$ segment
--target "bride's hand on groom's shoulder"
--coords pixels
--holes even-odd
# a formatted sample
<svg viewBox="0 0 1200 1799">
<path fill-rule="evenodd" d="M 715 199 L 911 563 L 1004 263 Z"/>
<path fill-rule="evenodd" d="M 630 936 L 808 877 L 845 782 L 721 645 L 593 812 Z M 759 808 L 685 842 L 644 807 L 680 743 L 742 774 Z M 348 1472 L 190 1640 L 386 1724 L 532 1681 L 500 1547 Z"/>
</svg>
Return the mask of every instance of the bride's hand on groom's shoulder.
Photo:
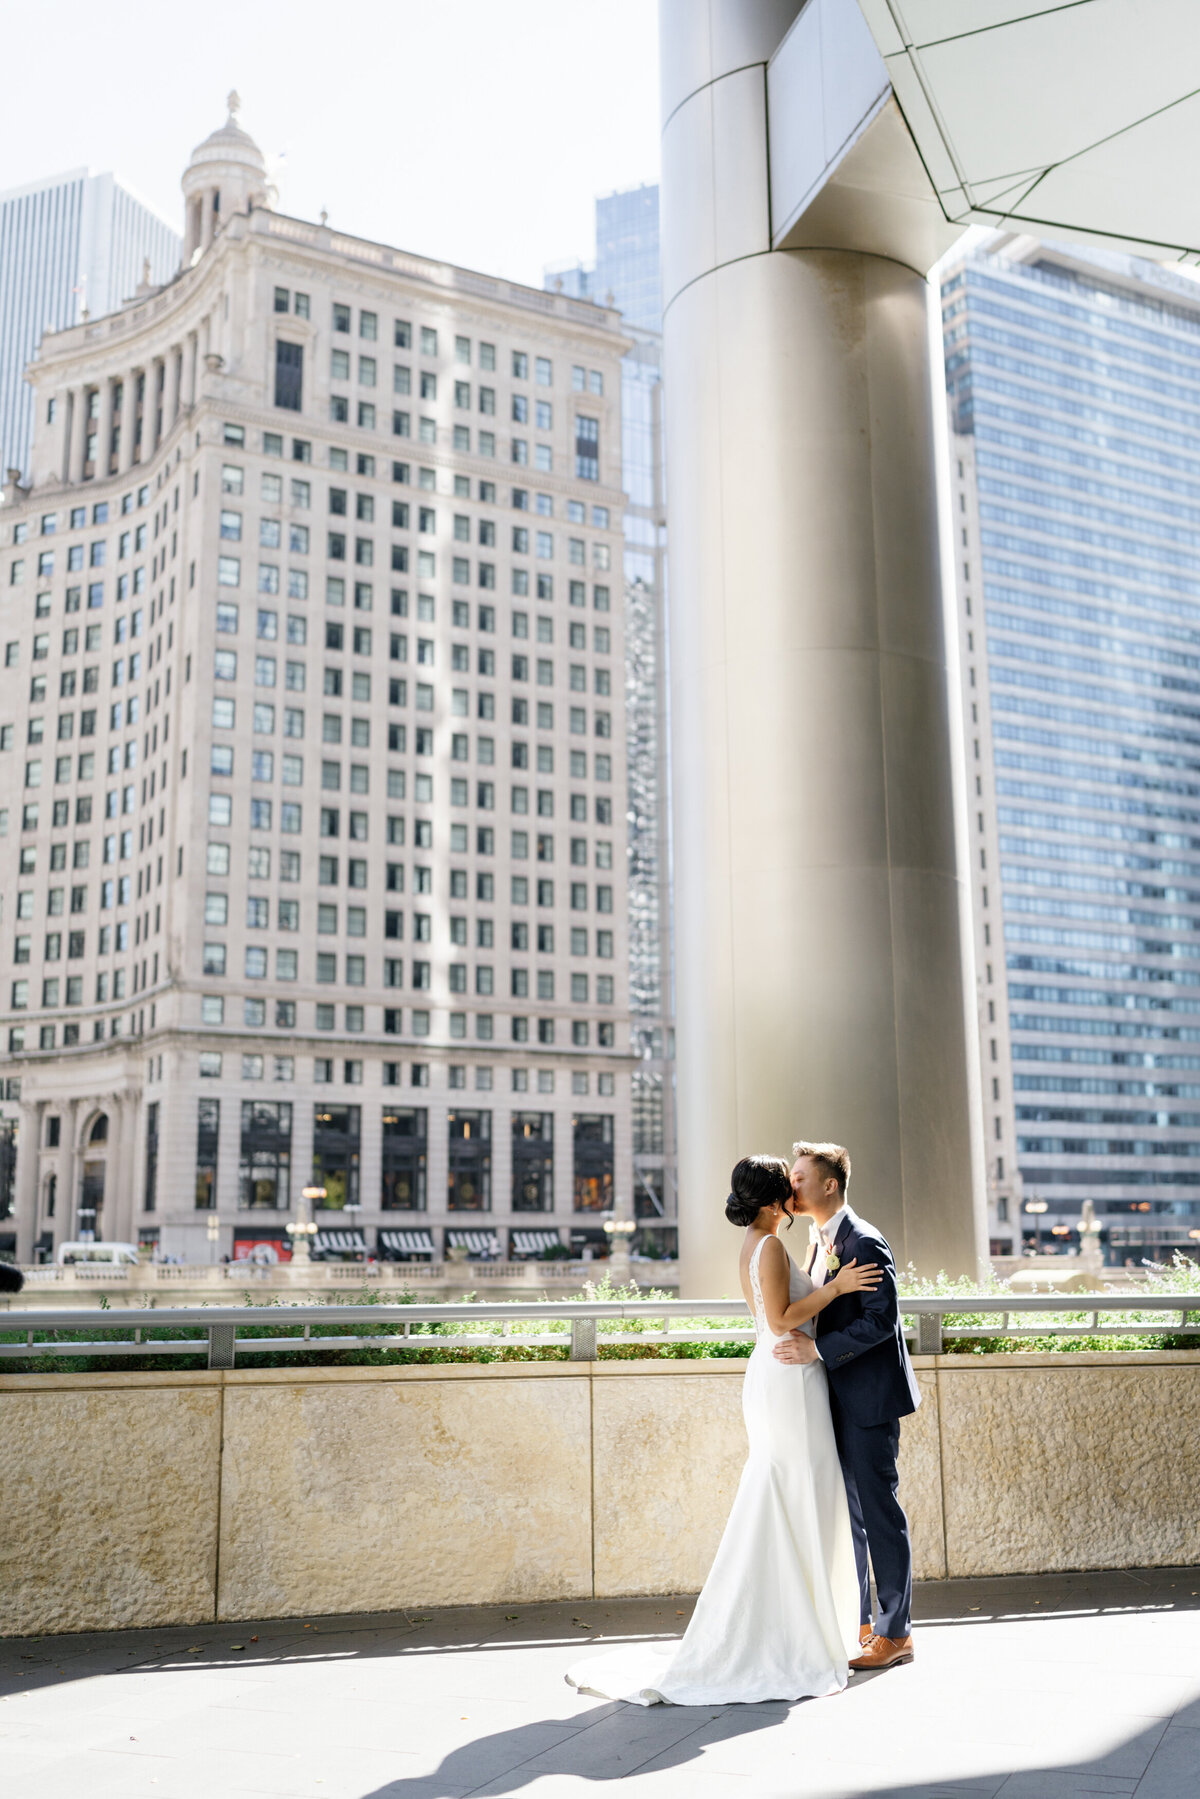
<svg viewBox="0 0 1200 1799">
<path fill-rule="evenodd" d="M 840 1294 L 874 1290 L 883 1279 L 883 1270 L 876 1264 L 868 1262 L 859 1265 L 856 1258 L 845 1264 L 829 1284 Z"/>
</svg>

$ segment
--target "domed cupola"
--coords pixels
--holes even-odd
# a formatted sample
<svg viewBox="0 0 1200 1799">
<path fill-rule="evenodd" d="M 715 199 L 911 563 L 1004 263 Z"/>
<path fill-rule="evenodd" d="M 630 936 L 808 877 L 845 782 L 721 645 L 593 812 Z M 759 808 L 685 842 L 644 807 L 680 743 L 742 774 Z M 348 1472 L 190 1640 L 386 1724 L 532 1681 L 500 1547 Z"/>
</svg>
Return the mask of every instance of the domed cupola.
<svg viewBox="0 0 1200 1799">
<path fill-rule="evenodd" d="M 228 116 L 224 124 L 194 149 L 182 181 L 185 204 L 185 236 L 182 266 L 187 267 L 209 246 L 223 222 L 238 212 L 246 212 L 255 206 L 271 206 L 276 195 L 267 178 L 265 158 L 253 139 L 235 122 L 241 103 L 236 90 L 227 96 Z"/>
</svg>

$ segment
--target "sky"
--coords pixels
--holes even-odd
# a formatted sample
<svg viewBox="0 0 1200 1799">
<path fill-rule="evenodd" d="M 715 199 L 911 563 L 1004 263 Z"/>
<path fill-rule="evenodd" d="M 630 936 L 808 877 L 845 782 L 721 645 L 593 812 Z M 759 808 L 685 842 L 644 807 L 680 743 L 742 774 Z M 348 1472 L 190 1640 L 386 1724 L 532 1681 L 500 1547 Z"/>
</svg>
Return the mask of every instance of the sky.
<svg viewBox="0 0 1200 1799">
<path fill-rule="evenodd" d="M 544 264 L 593 256 L 593 198 L 658 177 L 657 7 L 652 0 L 298 0 L 285 7 L 262 0 L 206 0 L 196 8 L 143 0 L 53 0 L 52 12 L 9 2 L 0 32 L 4 64 L 31 77 L 7 81 L 0 116 L 0 192 L 80 165 L 114 173 L 181 231 L 180 177 L 193 147 L 223 122 L 229 89 L 241 94 L 240 122 L 262 147 L 279 187 L 279 210 L 311 220 L 324 208 L 334 228 L 539 286 Z"/>
</svg>

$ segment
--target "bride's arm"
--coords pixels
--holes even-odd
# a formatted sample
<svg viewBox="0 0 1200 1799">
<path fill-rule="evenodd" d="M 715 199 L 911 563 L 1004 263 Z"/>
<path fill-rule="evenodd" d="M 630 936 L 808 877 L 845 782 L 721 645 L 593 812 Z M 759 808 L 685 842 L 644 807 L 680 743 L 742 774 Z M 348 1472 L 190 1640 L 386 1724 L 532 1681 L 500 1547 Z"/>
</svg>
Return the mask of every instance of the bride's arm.
<svg viewBox="0 0 1200 1799">
<path fill-rule="evenodd" d="M 838 1297 L 846 1292 L 872 1287 L 881 1278 L 880 1271 L 868 1265 L 859 1270 L 852 1262 L 841 1269 L 836 1277 L 802 1298 L 789 1303 L 790 1281 L 790 1259 L 784 1245 L 775 1239 L 773 1248 L 770 1244 L 762 1251 L 759 1273 L 767 1322 L 774 1335 L 782 1335 L 814 1317 Z"/>
</svg>

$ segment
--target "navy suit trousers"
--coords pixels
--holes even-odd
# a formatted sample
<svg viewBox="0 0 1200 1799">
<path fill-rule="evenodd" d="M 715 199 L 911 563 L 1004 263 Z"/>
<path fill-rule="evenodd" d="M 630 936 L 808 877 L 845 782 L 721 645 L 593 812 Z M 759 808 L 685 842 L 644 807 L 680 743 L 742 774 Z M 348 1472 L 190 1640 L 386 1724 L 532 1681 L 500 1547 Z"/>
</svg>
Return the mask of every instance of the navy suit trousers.
<svg viewBox="0 0 1200 1799">
<path fill-rule="evenodd" d="M 874 1572 L 879 1611 L 875 1627 L 879 1635 L 897 1639 L 909 1635 L 912 1582 L 912 1555 L 907 1519 L 897 1497 L 898 1480 L 897 1463 L 900 1435 L 898 1418 L 869 1426 L 855 1425 L 840 1405 L 831 1382 L 830 1401 L 837 1445 L 848 1497 L 860 1591 L 860 1621 L 872 1624 L 869 1565 Z"/>
</svg>

